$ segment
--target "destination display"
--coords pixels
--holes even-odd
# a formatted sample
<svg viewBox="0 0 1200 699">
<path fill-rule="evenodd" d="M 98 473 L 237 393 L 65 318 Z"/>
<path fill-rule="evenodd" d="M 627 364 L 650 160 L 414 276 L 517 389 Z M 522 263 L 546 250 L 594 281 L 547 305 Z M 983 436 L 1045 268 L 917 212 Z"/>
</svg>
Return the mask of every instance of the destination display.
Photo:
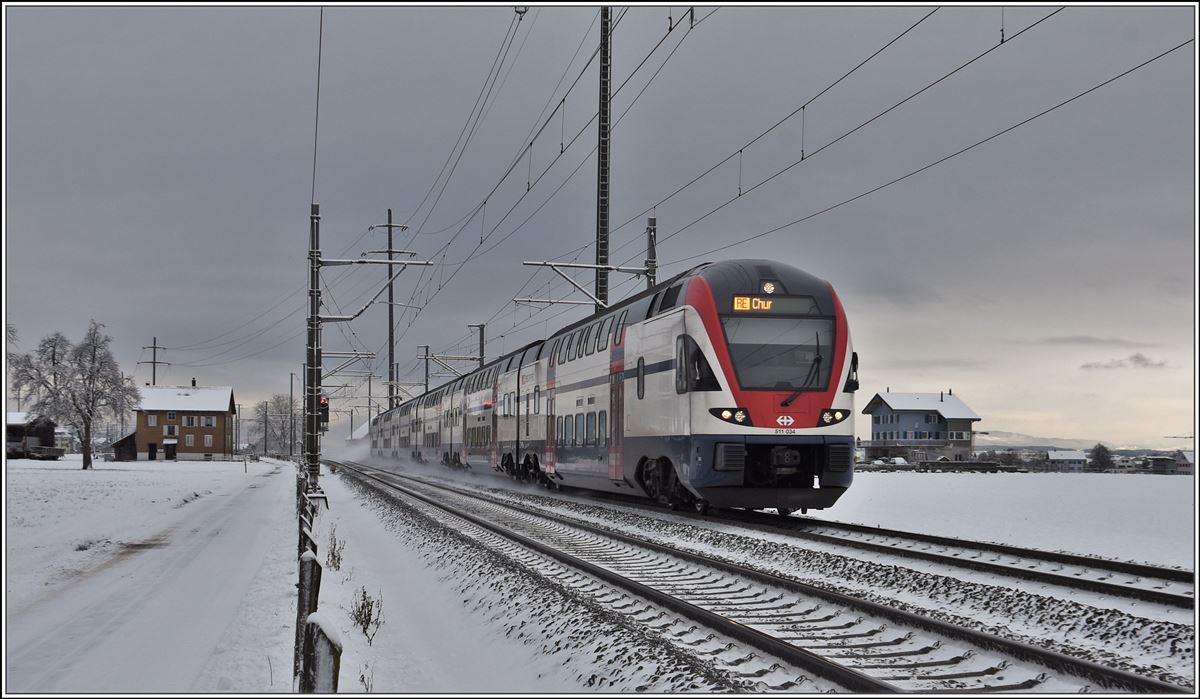
<svg viewBox="0 0 1200 699">
<path fill-rule="evenodd" d="M 813 298 L 808 296 L 791 296 L 787 297 L 764 295 L 734 295 L 732 309 L 736 313 L 767 313 L 809 315 L 820 314 Z"/>
</svg>

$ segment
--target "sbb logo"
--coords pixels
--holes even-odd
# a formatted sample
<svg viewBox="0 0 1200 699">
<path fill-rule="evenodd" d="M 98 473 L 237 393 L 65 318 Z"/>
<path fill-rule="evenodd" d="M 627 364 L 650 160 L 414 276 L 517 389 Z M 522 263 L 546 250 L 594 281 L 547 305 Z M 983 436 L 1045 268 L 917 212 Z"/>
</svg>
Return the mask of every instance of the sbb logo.
<svg viewBox="0 0 1200 699">
<path fill-rule="evenodd" d="M 792 425 L 795 421 L 793 417 L 789 415 L 782 415 L 777 418 L 776 422 L 781 426 L 787 427 Z"/>
</svg>

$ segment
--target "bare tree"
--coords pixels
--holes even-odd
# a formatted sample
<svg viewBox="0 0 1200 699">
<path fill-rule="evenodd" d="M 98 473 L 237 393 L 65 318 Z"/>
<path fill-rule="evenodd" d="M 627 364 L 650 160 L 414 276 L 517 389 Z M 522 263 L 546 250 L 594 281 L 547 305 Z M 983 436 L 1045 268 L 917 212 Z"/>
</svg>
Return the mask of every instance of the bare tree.
<svg viewBox="0 0 1200 699">
<path fill-rule="evenodd" d="M 262 445 L 262 450 L 265 454 L 268 446 L 275 446 L 280 451 L 287 451 L 286 446 L 291 436 L 292 419 L 294 418 L 298 427 L 303 424 L 298 400 L 290 399 L 287 394 L 273 394 L 268 402 L 256 404 L 249 433 L 257 436 L 253 441 L 262 441 L 264 422 L 267 430 L 267 442 Z M 267 414 L 264 421 L 264 408 Z"/>
<path fill-rule="evenodd" d="M 34 402 L 29 411 L 48 417 L 73 430 L 82 444 L 84 470 L 92 468 L 92 426 L 106 415 L 116 415 L 133 409 L 140 400 L 140 394 L 132 378 L 123 375 L 110 349 L 111 338 L 102 332 L 103 325 L 92 320 L 82 340 L 74 347 L 62 333 L 55 333 L 42 340 L 33 352 L 11 356 L 14 387 L 23 390 Z"/>
</svg>

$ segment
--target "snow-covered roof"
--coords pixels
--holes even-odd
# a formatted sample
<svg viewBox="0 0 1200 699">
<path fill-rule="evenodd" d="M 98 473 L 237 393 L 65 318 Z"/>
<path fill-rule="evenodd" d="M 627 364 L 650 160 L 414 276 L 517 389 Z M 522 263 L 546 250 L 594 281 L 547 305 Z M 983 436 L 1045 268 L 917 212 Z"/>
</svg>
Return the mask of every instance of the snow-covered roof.
<svg viewBox="0 0 1200 699">
<path fill-rule="evenodd" d="M 1055 461 L 1087 461 L 1087 456 L 1083 451 L 1075 450 L 1058 450 L 1056 451 L 1048 451 L 1047 456 L 1048 460 Z"/>
<path fill-rule="evenodd" d="M 210 387 L 176 386 L 140 386 L 139 390 L 142 398 L 139 409 L 143 411 L 160 411 L 164 410 L 181 411 L 203 411 L 224 412 L 229 411 L 233 396 L 231 387 L 226 386 Z"/>
<path fill-rule="evenodd" d="M 7 418 L 6 425 L 21 425 L 26 424 L 28 415 L 26 412 L 7 412 Z"/>
<path fill-rule="evenodd" d="M 876 394 L 863 410 L 863 414 L 872 414 L 880 402 L 886 403 L 893 411 L 934 411 L 940 413 L 945 419 L 958 419 L 981 420 L 981 417 L 972 410 L 955 395 L 940 393 L 894 393 L 889 392 L 882 394 Z"/>
</svg>

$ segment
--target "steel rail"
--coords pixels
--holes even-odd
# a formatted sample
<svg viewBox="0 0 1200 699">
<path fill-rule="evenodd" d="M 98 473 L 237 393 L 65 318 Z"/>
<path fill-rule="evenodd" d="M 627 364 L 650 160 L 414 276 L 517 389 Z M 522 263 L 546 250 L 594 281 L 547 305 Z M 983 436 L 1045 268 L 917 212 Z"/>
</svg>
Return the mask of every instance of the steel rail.
<svg viewBox="0 0 1200 699">
<path fill-rule="evenodd" d="M 805 531 L 806 526 L 822 526 L 970 550 L 985 551 L 1027 559 L 1180 583 L 1194 583 L 1194 572 L 1145 564 L 1087 557 L 1081 555 L 1022 548 L 1010 545 L 953 538 L 808 518 L 783 517 L 752 511 L 728 510 L 710 510 L 705 516 L 686 510 L 671 511 L 676 516 L 702 521 L 720 520 L 767 533 L 780 534 L 828 544 L 917 559 L 1079 589 L 1187 609 L 1194 609 L 1195 597 L 1141 587 L 1135 587 L 972 559 Z M 624 494 L 587 491 L 588 497 L 655 509 L 652 502 Z"/>
<path fill-rule="evenodd" d="M 1008 653 L 1019 659 L 1035 662 L 1053 669 L 1096 682 L 1110 689 L 1159 693 L 1193 693 L 1191 689 L 1080 659 L 1046 649 L 879 604 L 701 554 L 695 553 L 540 510 L 531 509 L 537 516 L 596 535 L 610 538 L 632 545 L 746 577 L 761 583 L 778 586 L 793 592 L 821 598 L 827 601 L 886 617 L 898 623 L 909 624 L 931 632 L 973 643 L 987 649 Z M 414 481 L 421 484 L 508 507 L 515 505 L 492 496 L 382 470 L 387 476 Z M 361 463 L 341 461 L 340 463 L 382 482 L 387 482 L 360 469 L 380 470 Z"/>
<path fill-rule="evenodd" d="M 453 515 L 536 552 L 643 598 L 735 639 L 841 685 L 855 692 L 882 693 L 903 693 L 899 687 L 856 671 L 774 637 L 588 562 L 476 516 L 444 505 L 425 495 L 364 470 L 371 467 L 351 462 L 326 459 L 422 502 Z M 469 497 L 476 497 L 472 494 L 457 493 Z"/>
</svg>

